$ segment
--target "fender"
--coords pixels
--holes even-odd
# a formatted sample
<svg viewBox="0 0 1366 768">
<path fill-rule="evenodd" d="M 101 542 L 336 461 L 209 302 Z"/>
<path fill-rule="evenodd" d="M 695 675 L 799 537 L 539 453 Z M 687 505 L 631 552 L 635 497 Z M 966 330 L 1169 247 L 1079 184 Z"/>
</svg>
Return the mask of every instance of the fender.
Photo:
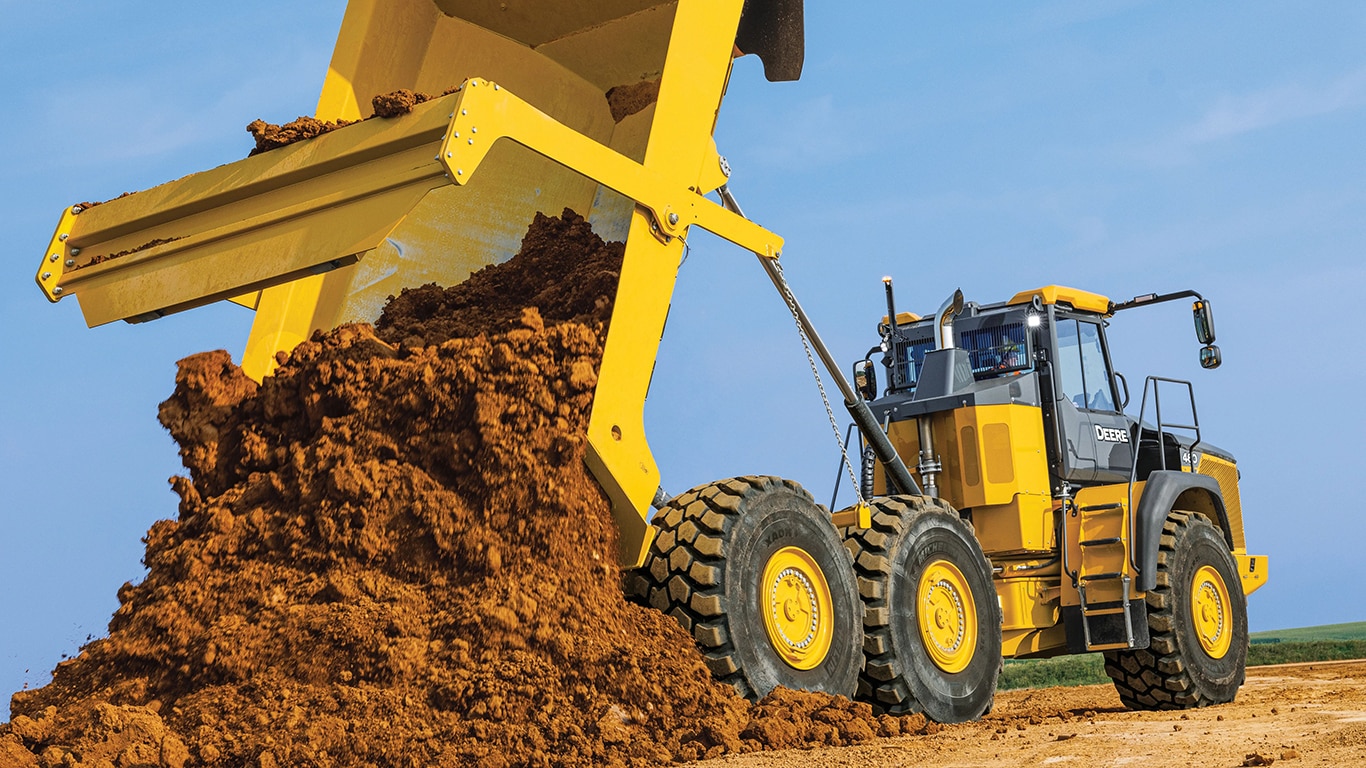
<svg viewBox="0 0 1366 768">
<path fill-rule="evenodd" d="M 1141 593 L 1155 589 L 1158 555 L 1163 526 L 1167 516 L 1180 496 L 1187 491 L 1195 490 L 1207 493 L 1217 516 L 1217 522 L 1227 544 L 1232 549 L 1232 539 L 1226 511 L 1218 483 L 1212 476 L 1172 470 L 1155 470 L 1147 479 L 1136 511 L 1135 530 L 1136 565 L 1139 572 L 1136 587 Z"/>
</svg>

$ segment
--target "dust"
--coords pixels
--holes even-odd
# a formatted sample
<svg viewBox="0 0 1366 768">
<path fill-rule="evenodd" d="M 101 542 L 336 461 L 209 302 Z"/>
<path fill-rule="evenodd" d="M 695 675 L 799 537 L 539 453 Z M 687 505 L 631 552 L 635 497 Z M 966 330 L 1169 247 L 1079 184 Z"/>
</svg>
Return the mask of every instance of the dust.
<svg viewBox="0 0 1366 768">
<path fill-rule="evenodd" d="M 606 500 L 584 466 L 585 430 L 623 246 L 598 240 L 584 219 L 568 210 L 560 217 L 537 216 L 518 256 L 452 288 L 422 287 L 393 298 L 377 326 L 346 325 L 302 343 L 258 386 L 222 351 L 182 359 L 174 392 L 160 407 L 160 419 L 178 443 L 189 476 L 170 480 L 180 499 L 177 518 L 156 522 L 146 536 L 146 579 L 122 586 L 108 633 L 56 668 L 51 685 L 12 697 L 13 722 L 0 726 L 0 761 L 7 765 L 512 766 L 650 765 L 776 748 L 839 746 L 932 730 L 922 717 L 875 717 L 869 707 L 839 697 L 779 690 L 755 705 L 712 680 L 689 635 L 670 617 L 625 601 L 615 560 L 616 530 Z"/>
</svg>

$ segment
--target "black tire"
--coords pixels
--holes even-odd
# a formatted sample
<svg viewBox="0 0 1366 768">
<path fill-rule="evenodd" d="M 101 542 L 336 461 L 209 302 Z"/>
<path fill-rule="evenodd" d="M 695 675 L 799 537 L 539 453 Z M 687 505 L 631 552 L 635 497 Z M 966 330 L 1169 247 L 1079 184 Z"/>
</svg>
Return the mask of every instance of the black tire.
<svg viewBox="0 0 1366 768">
<path fill-rule="evenodd" d="M 845 545 L 853 556 L 864 606 L 865 664 L 859 680 L 859 697 L 881 712 L 898 713 L 922 712 L 941 724 L 974 720 L 990 711 L 1002 662 L 1001 611 L 992 579 L 992 570 L 969 524 L 941 500 L 916 495 L 872 498 L 872 528 L 844 528 Z M 967 663 L 959 671 L 950 671 L 935 661 L 920 630 L 919 586 L 928 566 L 945 560 L 957 568 L 972 602 L 976 640 L 970 643 L 966 632 L 958 636 Z"/>
<path fill-rule="evenodd" d="M 798 484 L 772 476 L 745 476 L 700 486 L 674 498 L 657 514 L 654 523 L 659 529 L 643 567 L 627 578 L 627 593 L 678 620 L 694 637 L 713 675 L 750 699 L 762 698 L 778 686 L 853 696 L 862 660 L 862 609 L 850 560 L 827 513 Z M 803 670 L 786 661 L 764 620 L 764 569 L 793 548 L 807 554 L 828 587 L 829 606 L 828 651 L 817 650 L 798 663 L 815 666 Z"/>
<path fill-rule="evenodd" d="M 1159 551 L 1156 588 L 1146 594 L 1150 640 L 1148 649 L 1105 653 L 1105 668 L 1126 707 L 1138 710 L 1169 710 L 1194 708 L 1233 701 L 1244 680 L 1248 641 L 1246 604 L 1235 562 L 1222 535 L 1207 518 L 1192 512 L 1172 511 L 1164 524 Z M 1205 565 L 1214 569 L 1222 580 L 1228 599 L 1227 612 L 1218 615 L 1227 618 L 1227 651 L 1213 655 L 1203 646 L 1192 607 L 1196 598 L 1195 579 Z M 1219 631 L 1207 635 L 1206 643 L 1215 644 L 1214 638 L 1221 638 L 1225 621 L 1219 620 Z"/>
</svg>

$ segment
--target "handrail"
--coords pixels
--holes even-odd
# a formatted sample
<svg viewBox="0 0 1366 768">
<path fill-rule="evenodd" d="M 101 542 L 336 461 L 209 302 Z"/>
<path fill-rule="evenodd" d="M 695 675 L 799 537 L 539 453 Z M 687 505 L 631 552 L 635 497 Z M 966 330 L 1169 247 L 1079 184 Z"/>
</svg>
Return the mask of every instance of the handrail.
<svg viewBox="0 0 1366 768">
<path fill-rule="evenodd" d="M 851 422 L 847 428 L 845 437 L 842 446 L 839 464 L 837 467 L 836 479 L 829 508 L 833 512 L 836 508 L 839 489 L 842 482 L 845 466 L 851 463 L 848 457 L 848 448 L 856 428 L 858 424 Z"/>
<path fill-rule="evenodd" d="M 1132 545 L 1132 538 L 1136 529 L 1136 513 L 1133 502 L 1133 489 L 1137 479 L 1137 471 L 1142 443 L 1143 427 L 1150 385 L 1153 396 L 1156 424 L 1158 454 L 1162 470 L 1167 470 L 1165 446 L 1165 428 L 1191 430 L 1196 436 L 1190 450 L 1201 443 L 1201 436 L 1192 383 L 1187 380 L 1179 380 L 1156 376 L 1147 376 L 1145 381 L 1132 456 L 1130 476 L 1127 489 L 1127 505 L 1128 527 L 1131 543 L 1128 548 L 1130 563 L 1136 573 L 1140 570 L 1135 559 L 1135 549 Z M 1188 395 L 1193 423 L 1189 425 L 1176 423 L 1167 424 L 1163 422 L 1159 386 L 1160 382 L 1185 386 Z"/>
</svg>

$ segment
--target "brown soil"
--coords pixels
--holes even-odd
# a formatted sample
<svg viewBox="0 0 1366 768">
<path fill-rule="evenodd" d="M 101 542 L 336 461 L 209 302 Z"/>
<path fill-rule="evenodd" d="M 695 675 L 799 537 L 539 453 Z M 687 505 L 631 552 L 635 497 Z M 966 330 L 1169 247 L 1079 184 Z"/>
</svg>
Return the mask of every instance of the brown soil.
<svg viewBox="0 0 1366 768">
<path fill-rule="evenodd" d="M 614 87 L 606 92 L 606 96 L 614 121 L 619 123 L 626 118 L 643 110 L 657 101 L 660 85 L 660 79 L 644 81 L 635 84 Z"/>
<path fill-rule="evenodd" d="M 80 269 L 113 260 L 128 255 L 146 250 L 156 246 L 166 244 L 181 238 L 157 238 L 135 248 L 125 250 L 107 255 L 96 255 L 83 263 L 71 267 L 68 271 L 73 272 Z"/>
<path fill-rule="evenodd" d="M 884 736 L 937 731 L 921 717 L 891 718 L 841 698 L 780 690 L 755 706 L 712 680 L 689 636 L 672 619 L 622 599 L 613 518 L 584 464 L 584 435 L 621 244 L 603 244 L 583 219 L 568 211 L 560 218 L 537 217 L 518 257 L 451 289 L 419 288 L 393 299 L 379 325 L 347 325 L 303 343 L 258 387 L 220 351 L 181 360 L 174 394 L 161 406 L 160 419 L 180 445 L 189 476 L 170 481 L 181 498 L 178 519 L 157 522 L 147 534 L 146 579 L 122 587 L 108 634 L 58 666 L 48 687 L 14 694 L 12 723 L 0 726 L 0 765 L 13 766 L 647 765 L 763 749 L 855 744 Z"/>
<path fill-rule="evenodd" d="M 335 122 L 321 121 L 313 117 L 302 116 L 286 124 L 277 125 L 258 119 L 249 124 L 246 129 L 255 138 L 256 146 L 248 155 L 253 156 L 260 153 L 319 136 L 352 124 L 374 118 L 394 118 L 410 113 L 416 105 L 440 97 L 405 89 L 375 96 L 372 100 L 372 115 L 357 121 L 340 120 Z M 439 95 L 443 96 L 455 92 L 459 88 L 451 88 Z"/>
<path fill-rule="evenodd" d="M 623 252 L 622 243 L 606 243 L 593 235 L 588 222 L 567 209 L 561 219 L 538 217 L 525 238 L 519 257 L 497 267 L 483 269 L 454 289 L 443 289 L 433 284 L 405 291 L 392 298 L 375 328 L 382 337 L 405 346 L 432 346 L 451 338 L 477 336 L 480 332 L 503 330 L 515 325 L 527 307 L 537 307 L 543 322 L 571 321 L 592 325 L 606 322 L 610 313 Z"/>
<path fill-rule="evenodd" d="M 322 121 L 310 116 L 301 116 L 295 120 L 279 126 L 259 119 L 253 121 L 245 128 L 255 139 L 255 147 L 248 155 L 252 156 L 297 142 L 313 138 L 349 125 L 356 121 L 341 120 L 334 122 Z"/>
<path fill-rule="evenodd" d="M 873 768 L 931 765 L 941 768 L 1013 768 L 1024 765 L 1049 765 L 1097 768 L 1116 766 L 1162 766 L 1200 768 L 1270 765 L 1292 768 L 1360 766 L 1366 763 L 1366 661 L 1317 663 L 1249 668 L 1246 682 L 1234 703 L 1186 712 L 1131 712 L 1123 709 L 1111 685 L 1012 691 L 998 694 L 993 712 L 979 722 L 944 727 L 934 736 L 911 739 L 886 739 L 862 746 L 737 756 L 715 761 L 716 768 L 823 768 L 834 765 Z"/>
<path fill-rule="evenodd" d="M 384 118 L 392 118 L 410 113 L 416 105 L 435 98 L 425 93 L 415 92 L 405 89 L 401 89 L 391 93 L 375 96 L 372 100 L 373 116 Z"/>
</svg>

